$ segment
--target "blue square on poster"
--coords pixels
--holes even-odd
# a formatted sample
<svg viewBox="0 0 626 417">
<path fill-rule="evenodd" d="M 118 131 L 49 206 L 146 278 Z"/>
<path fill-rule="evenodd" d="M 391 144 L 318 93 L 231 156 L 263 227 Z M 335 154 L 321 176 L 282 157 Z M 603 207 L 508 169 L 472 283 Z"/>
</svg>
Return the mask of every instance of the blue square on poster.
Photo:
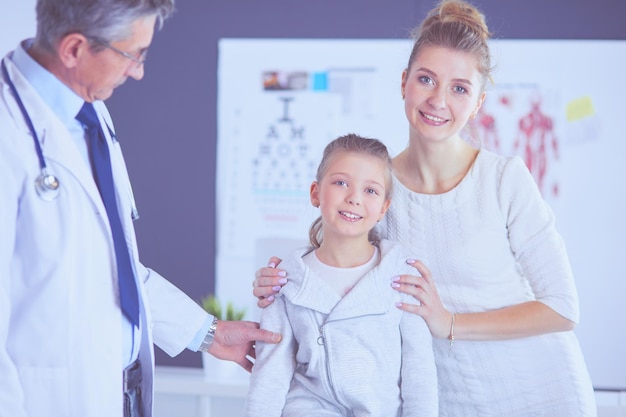
<svg viewBox="0 0 626 417">
<path fill-rule="evenodd" d="M 314 72 L 312 76 L 312 87 L 313 91 L 327 91 L 328 89 L 328 76 L 327 72 Z"/>
</svg>

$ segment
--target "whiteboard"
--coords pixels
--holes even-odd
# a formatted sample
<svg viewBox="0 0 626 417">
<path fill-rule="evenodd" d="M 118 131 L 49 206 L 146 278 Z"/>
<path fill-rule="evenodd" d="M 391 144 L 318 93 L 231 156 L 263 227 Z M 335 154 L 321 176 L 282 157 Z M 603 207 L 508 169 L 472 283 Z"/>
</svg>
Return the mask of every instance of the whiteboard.
<svg viewBox="0 0 626 417">
<path fill-rule="evenodd" d="M 284 255 L 290 248 L 307 243 L 307 229 L 316 214 L 308 201 L 308 189 L 326 142 L 349 131 L 383 140 L 394 155 L 405 148 L 408 130 L 400 94 L 401 75 L 412 44 L 405 40 L 357 40 L 220 39 L 218 69 L 217 241 L 216 294 L 248 309 L 248 319 L 259 318 L 250 284 L 256 269 L 265 263 L 270 255 Z M 468 132 L 481 136 L 484 146 L 503 154 L 523 155 L 557 218 L 557 226 L 566 241 L 580 297 L 581 320 L 576 330 L 596 389 L 626 389 L 626 332 L 621 302 L 626 292 L 626 149 L 626 135 L 620 125 L 625 116 L 623 102 L 626 95 L 626 41 L 594 41 L 496 40 L 491 43 L 496 68 L 483 111 Z"/>
</svg>

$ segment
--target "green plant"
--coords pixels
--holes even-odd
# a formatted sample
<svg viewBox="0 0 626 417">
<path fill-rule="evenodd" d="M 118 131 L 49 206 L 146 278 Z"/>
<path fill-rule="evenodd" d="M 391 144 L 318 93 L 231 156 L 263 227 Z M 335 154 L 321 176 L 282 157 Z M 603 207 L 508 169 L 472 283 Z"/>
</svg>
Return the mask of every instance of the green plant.
<svg viewBox="0 0 626 417">
<path fill-rule="evenodd" d="M 225 310 L 224 310 L 219 300 L 213 295 L 209 295 L 201 299 L 201 305 L 205 311 L 214 316 L 219 320 L 235 321 L 242 320 L 245 314 L 245 309 L 236 309 L 232 303 L 233 302 L 227 302 Z"/>
</svg>

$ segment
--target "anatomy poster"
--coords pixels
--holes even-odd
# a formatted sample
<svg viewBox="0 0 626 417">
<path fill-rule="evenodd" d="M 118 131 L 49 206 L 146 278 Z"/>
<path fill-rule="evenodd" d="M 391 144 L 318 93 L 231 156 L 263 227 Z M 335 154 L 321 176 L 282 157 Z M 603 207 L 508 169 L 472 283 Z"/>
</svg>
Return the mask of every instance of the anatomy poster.
<svg viewBox="0 0 626 417">
<path fill-rule="evenodd" d="M 254 273 L 271 255 L 284 256 L 290 249 L 307 244 L 309 226 L 318 214 L 309 201 L 309 188 L 326 143 L 348 132 L 381 139 L 394 155 L 405 148 L 409 135 L 400 93 L 401 76 L 412 44 L 404 40 L 322 40 L 222 39 L 219 46 L 218 92 L 217 225 L 216 293 L 222 298 L 247 308 L 247 319 L 258 320 L 259 312 L 251 292 Z M 615 316 L 622 308 L 621 298 L 626 292 L 626 220 L 626 135 L 620 125 L 626 88 L 621 80 L 626 70 L 626 41 L 492 41 L 494 71 L 483 108 L 463 133 L 471 142 L 504 155 L 516 155 L 523 159 L 557 218 L 557 226 L 566 240 L 580 296 L 581 318 L 577 331 L 596 388 L 626 388 L 626 331 L 615 329 Z M 611 335 L 611 343 L 606 343 L 606 335 Z"/>
<path fill-rule="evenodd" d="M 556 130 L 562 106 L 557 89 L 546 86 L 520 84 L 496 85 L 489 88 L 488 95 L 476 118 L 471 121 L 469 128 L 471 137 L 477 139 L 483 147 L 500 154 L 520 156 L 526 164 L 544 197 L 549 201 L 558 198 L 559 188 L 557 174 L 559 170 L 555 165 L 559 163 L 559 143 Z"/>
</svg>

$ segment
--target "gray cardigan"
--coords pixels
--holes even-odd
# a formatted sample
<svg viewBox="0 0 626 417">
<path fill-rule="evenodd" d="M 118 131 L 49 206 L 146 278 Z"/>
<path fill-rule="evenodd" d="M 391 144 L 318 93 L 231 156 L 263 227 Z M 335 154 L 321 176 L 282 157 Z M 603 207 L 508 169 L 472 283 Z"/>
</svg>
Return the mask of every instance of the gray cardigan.
<svg viewBox="0 0 626 417">
<path fill-rule="evenodd" d="M 396 275 L 417 273 L 404 261 L 409 258 L 400 245 L 384 240 L 379 245 L 381 252 L 381 263 L 361 279 L 348 294 L 342 298 L 312 274 L 301 258 L 313 248 L 304 248 L 296 251 L 280 265 L 288 274 L 288 281 L 272 305 L 263 310 L 260 327 L 282 333 L 283 341 L 276 345 L 257 343 L 256 354 L 257 358 L 252 374 L 245 416 L 254 417 L 322 415 L 391 417 L 396 416 L 438 416 L 437 378 L 430 333 L 423 319 L 417 315 L 405 313 L 395 307 L 397 301 L 417 302 L 391 288 L 391 278 Z"/>
</svg>

